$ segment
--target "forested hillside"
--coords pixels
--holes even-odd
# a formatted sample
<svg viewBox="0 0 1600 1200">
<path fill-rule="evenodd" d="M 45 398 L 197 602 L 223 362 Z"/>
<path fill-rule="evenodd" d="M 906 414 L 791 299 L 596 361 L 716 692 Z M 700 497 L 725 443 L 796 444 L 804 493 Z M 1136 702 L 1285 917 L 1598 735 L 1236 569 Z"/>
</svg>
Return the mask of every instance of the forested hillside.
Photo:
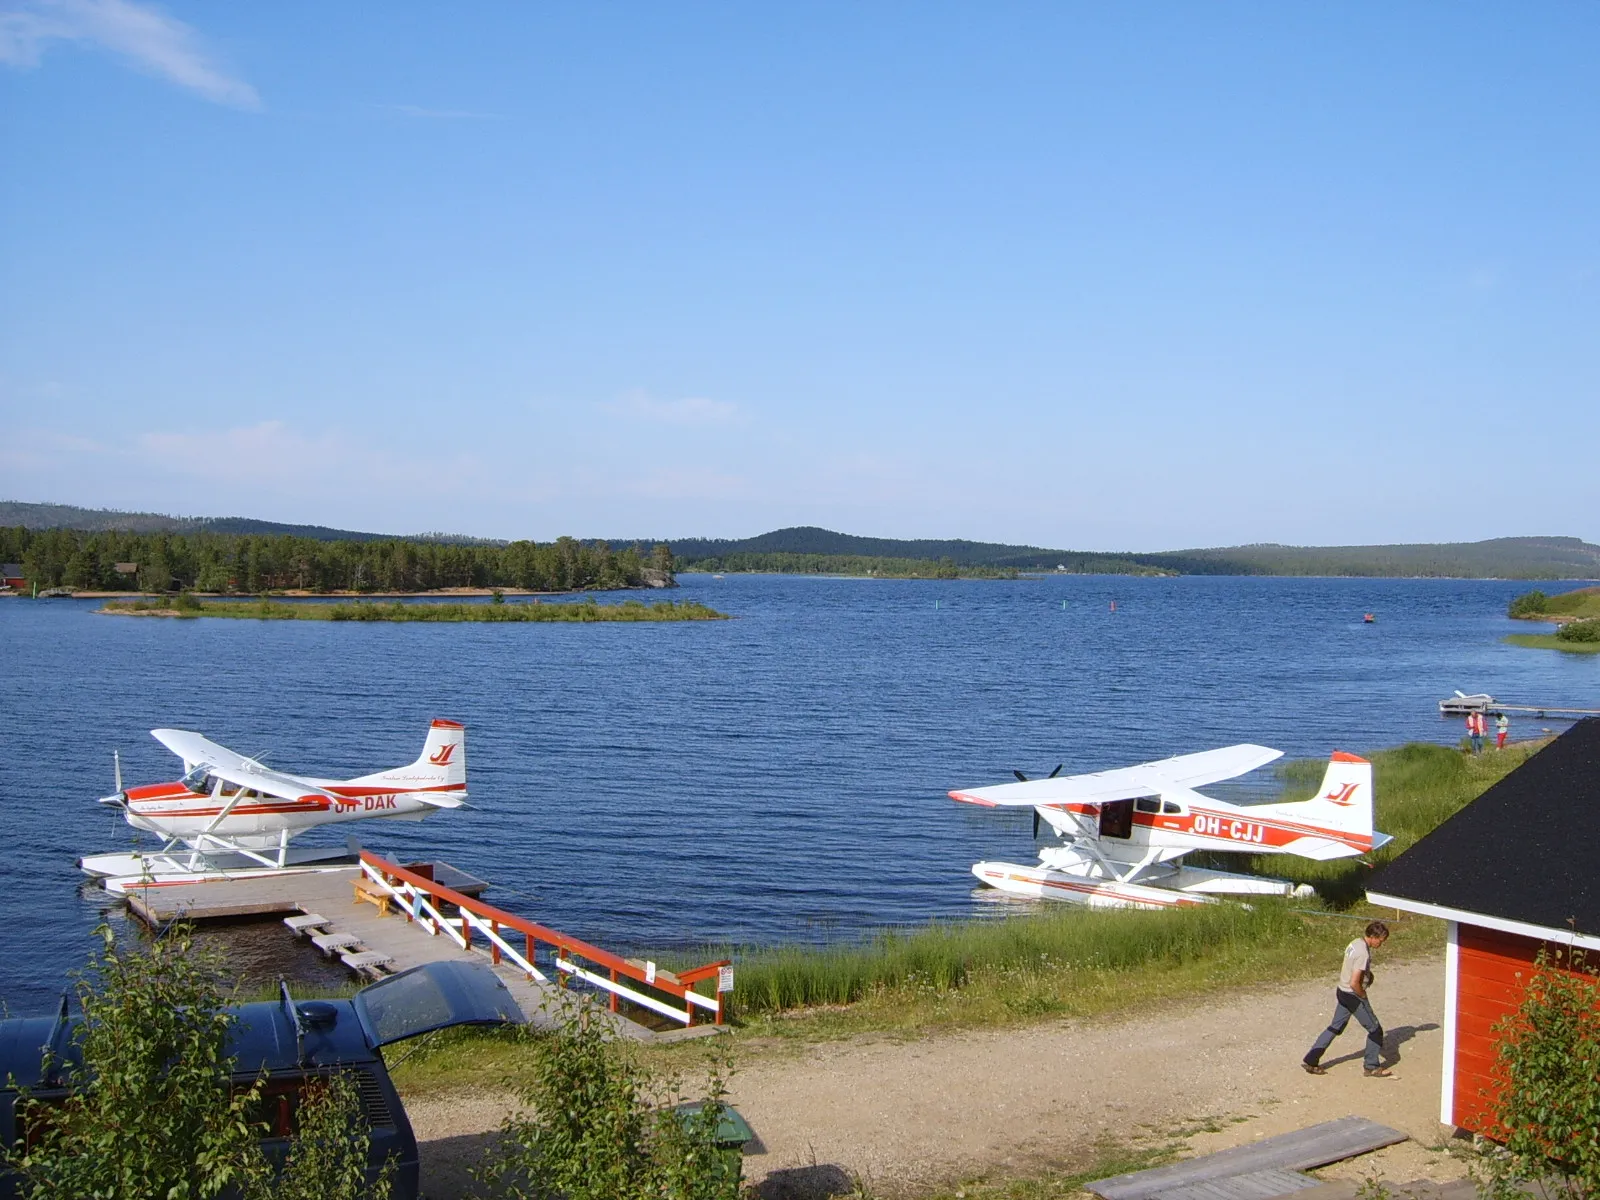
<svg viewBox="0 0 1600 1200">
<path fill-rule="evenodd" d="M 1600 579 L 1600 547 L 1574 537 L 1515 537 L 1463 543 L 1313 547 L 1265 544 L 1158 552 L 1111 553 L 953 539 L 896 539 L 855 536 L 815 527 L 791 527 L 743 539 L 671 539 L 671 553 L 679 567 L 696 570 L 929 576 L 1007 575 L 1010 571 L 1094 574 L 1178 574 L 1564 579 Z M 406 538 L 312 526 L 288 525 L 245 518 L 178 518 L 155 514 L 0 501 L 0 526 L 118 532 L 285 537 L 296 542 L 407 543 L 422 558 L 444 564 L 431 577 L 482 576 L 496 555 L 454 556 L 422 552 L 421 547 L 450 545 L 495 551 L 533 543 L 507 543 L 450 534 L 421 534 Z M 573 542 L 574 546 L 602 556 L 608 545 L 656 545 L 660 538 Z M 364 582 L 382 558 L 380 553 L 363 570 Z"/>
<path fill-rule="evenodd" d="M 1600 547 L 1573 537 L 1516 537 L 1463 543 L 1322 547 L 1299 547 L 1267 544 L 1136 556 L 1141 561 L 1164 565 L 1185 574 L 1332 576 L 1370 576 L 1547 579 L 1600 579 Z"/>
<path fill-rule="evenodd" d="M 792 527 L 745 539 L 671 539 L 675 559 L 684 567 L 712 561 L 729 562 L 736 556 L 825 556 L 831 558 L 854 557 L 863 559 L 935 562 L 946 560 L 960 567 L 1013 568 L 1026 571 L 1055 570 L 1058 566 L 1075 573 L 1137 574 L 1155 573 L 1150 566 L 1127 556 L 963 540 L 889 539 L 854 536 L 814 527 Z M 778 568 L 728 567 L 732 570 Z"/>
<path fill-rule="evenodd" d="M 543 591 L 596 590 L 671 584 L 674 562 L 665 544 L 648 551 L 636 545 L 619 551 L 565 537 L 544 545 L 522 540 L 505 546 L 403 541 L 328 541 L 287 536 L 102 532 L 0 528 L 0 561 L 21 564 L 24 578 L 41 589 L 62 586 L 83 590 L 142 590 L 156 593 L 185 588 L 210 593 L 255 593 L 274 590 L 413 592 L 452 587 L 504 587 Z"/>
</svg>

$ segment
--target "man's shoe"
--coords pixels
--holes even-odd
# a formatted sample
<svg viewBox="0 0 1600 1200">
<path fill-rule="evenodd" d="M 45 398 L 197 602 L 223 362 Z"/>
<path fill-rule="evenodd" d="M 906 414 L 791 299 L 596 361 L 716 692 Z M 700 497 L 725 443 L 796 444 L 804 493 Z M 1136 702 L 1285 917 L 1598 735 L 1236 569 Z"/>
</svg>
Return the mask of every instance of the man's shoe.
<svg viewBox="0 0 1600 1200">
<path fill-rule="evenodd" d="M 1364 1077 L 1373 1078 L 1389 1078 L 1393 1077 L 1393 1073 L 1389 1070 L 1382 1067 L 1376 1068 L 1368 1068 L 1363 1071 Z"/>
<path fill-rule="evenodd" d="M 1324 1075 L 1328 1073 L 1326 1068 L 1318 1064 L 1303 1061 L 1301 1065 L 1308 1074 L 1317 1075 Z"/>
</svg>

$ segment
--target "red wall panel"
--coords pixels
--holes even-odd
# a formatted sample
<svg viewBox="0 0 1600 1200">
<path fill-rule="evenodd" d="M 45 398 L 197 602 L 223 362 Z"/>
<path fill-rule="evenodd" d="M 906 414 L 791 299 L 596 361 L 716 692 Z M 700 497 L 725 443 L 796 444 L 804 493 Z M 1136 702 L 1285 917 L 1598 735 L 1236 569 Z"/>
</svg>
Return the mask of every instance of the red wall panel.
<svg viewBox="0 0 1600 1200">
<path fill-rule="evenodd" d="M 1488 1133 L 1493 1123 L 1486 1116 L 1495 1098 L 1493 1079 L 1497 1038 L 1493 1031 L 1498 1023 L 1516 1011 L 1540 950 L 1548 946 L 1552 953 L 1565 948 L 1538 940 L 1462 923 L 1458 926 L 1457 990 L 1455 1011 L 1449 1017 L 1455 1024 L 1455 1055 L 1452 1100 L 1453 1123 L 1476 1133 Z"/>
</svg>

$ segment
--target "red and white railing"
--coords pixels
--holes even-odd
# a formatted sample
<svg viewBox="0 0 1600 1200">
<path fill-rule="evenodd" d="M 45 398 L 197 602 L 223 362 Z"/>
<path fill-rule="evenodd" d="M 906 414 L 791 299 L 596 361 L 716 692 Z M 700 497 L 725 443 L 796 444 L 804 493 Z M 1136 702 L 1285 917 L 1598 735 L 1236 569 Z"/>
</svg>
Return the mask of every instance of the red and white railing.
<svg viewBox="0 0 1600 1200">
<path fill-rule="evenodd" d="M 476 941 L 485 944 L 494 964 L 509 961 L 534 981 L 549 982 L 549 977 L 536 966 L 539 946 L 544 945 L 563 986 L 573 977 L 608 993 L 610 1010 L 617 1011 L 619 1000 L 626 1000 L 686 1026 L 694 1025 L 697 1008 L 719 1026 L 724 1020 L 723 997 L 732 990 L 732 966 L 728 959 L 673 973 L 651 963 L 625 959 L 583 941 L 452 890 L 419 873 L 363 850 L 359 858 L 364 876 L 392 898 L 402 912 L 433 936 L 447 936 L 463 949 L 472 950 Z M 710 996 L 695 990 L 696 983 L 714 979 L 716 988 Z M 459 916 L 441 911 L 444 904 L 454 906 Z"/>
</svg>

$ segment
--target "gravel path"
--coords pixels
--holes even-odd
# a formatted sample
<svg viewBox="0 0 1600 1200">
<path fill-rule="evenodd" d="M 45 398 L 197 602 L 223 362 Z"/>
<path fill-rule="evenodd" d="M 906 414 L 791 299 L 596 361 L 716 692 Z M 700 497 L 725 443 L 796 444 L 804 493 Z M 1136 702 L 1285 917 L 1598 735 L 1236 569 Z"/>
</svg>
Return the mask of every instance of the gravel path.
<svg viewBox="0 0 1600 1200">
<path fill-rule="evenodd" d="M 907 1195 L 976 1178 L 1000 1178 L 1089 1165 L 1103 1145 L 1137 1143 L 1205 1125 L 1218 1131 L 1189 1136 L 1189 1153 L 1203 1153 L 1352 1113 L 1372 1118 L 1409 1133 L 1414 1141 L 1327 1169 L 1330 1177 L 1361 1178 L 1377 1170 L 1392 1180 L 1459 1178 L 1464 1168 L 1437 1148 L 1450 1132 L 1438 1124 L 1443 971 L 1437 960 L 1382 966 L 1372 996 L 1387 1031 L 1396 1079 L 1364 1079 L 1360 1057 L 1364 1035 L 1353 1023 L 1324 1060 L 1331 1073 L 1315 1078 L 1301 1070 L 1300 1057 L 1332 1012 L 1332 981 L 1219 994 L 1210 1001 L 1102 1022 L 1057 1022 L 1025 1028 L 940 1036 L 914 1042 L 858 1041 L 812 1045 L 797 1055 L 757 1058 L 734 1076 L 733 1099 L 764 1142 L 765 1153 L 746 1158 L 747 1178 L 770 1177 L 763 1193 L 780 1198 L 858 1176 L 883 1195 Z M 415 1098 L 406 1102 L 421 1145 L 425 1194 L 438 1200 L 465 1192 L 464 1163 L 478 1158 L 506 1108 L 506 1097 L 492 1093 Z"/>
</svg>

